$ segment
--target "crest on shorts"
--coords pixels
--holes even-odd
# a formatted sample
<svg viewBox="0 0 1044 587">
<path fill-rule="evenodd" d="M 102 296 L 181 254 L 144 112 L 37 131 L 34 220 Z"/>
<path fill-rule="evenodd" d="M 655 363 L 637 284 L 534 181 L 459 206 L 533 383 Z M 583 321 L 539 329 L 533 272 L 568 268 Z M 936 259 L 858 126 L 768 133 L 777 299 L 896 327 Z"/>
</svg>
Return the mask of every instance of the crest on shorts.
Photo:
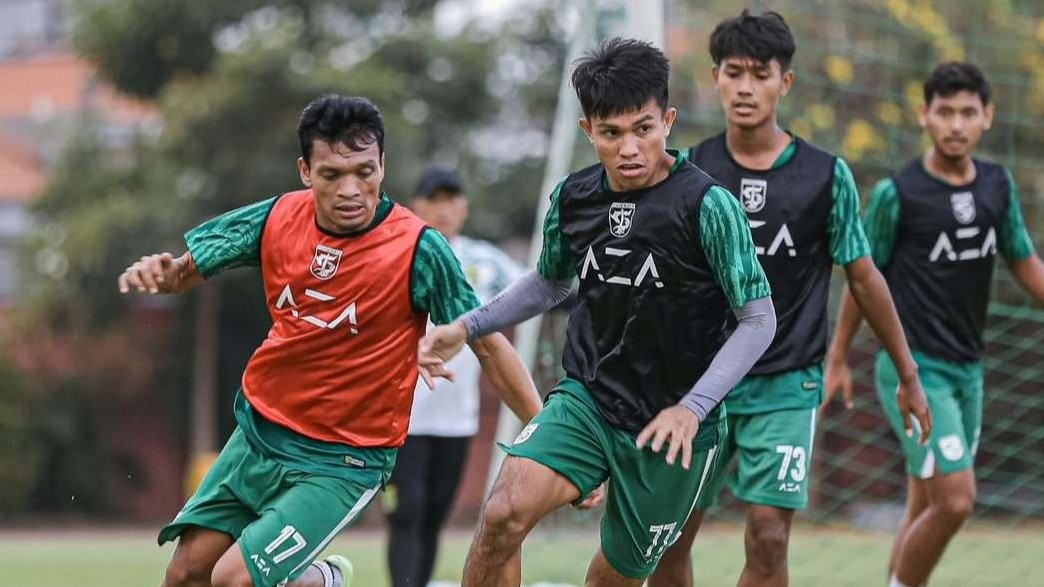
<svg viewBox="0 0 1044 587">
<path fill-rule="evenodd" d="M 956 220 L 963 224 L 969 224 L 976 218 L 976 212 L 973 192 L 960 192 L 951 194 L 951 203 Z"/>
<path fill-rule="evenodd" d="M 956 461 L 962 458 L 964 454 L 964 445 L 962 440 L 956 433 L 940 437 L 938 443 L 940 451 L 943 457 L 949 461 Z"/>
<path fill-rule="evenodd" d="M 740 195 L 741 203 L 745 211 L 749 213 L 755 213 L 761 211 L 764 207 L 767 196 L 767 181 L 759 179 L 743 178 L 740 185 Z"/>
<path fill-rule="evenodd" d="M 339 263 L 343 254 L 341 250 L 335 249 L 321 244 L 317 244 L 312 262 L 310 268 L 311 273 L 320 280 L 327 280 L 333 277 L 339 267 Z"/>
<path fill-rule="evenodd" d="M 540 423 L 530 423 L 522 429 L 518 435 L 513 443 L 515 445 L 521 444 L 528 440 L 536 430 Z"/>
<path fill-rule="evenodd" d="M 623 202 L 613 202 L 610 207 L 609 212 L 609 219 L 610 231 L 613 236 L 618 238 L 626 236 L 631 229 L 633 216 L 636 208 L 635 203 Z"/>
</svg>

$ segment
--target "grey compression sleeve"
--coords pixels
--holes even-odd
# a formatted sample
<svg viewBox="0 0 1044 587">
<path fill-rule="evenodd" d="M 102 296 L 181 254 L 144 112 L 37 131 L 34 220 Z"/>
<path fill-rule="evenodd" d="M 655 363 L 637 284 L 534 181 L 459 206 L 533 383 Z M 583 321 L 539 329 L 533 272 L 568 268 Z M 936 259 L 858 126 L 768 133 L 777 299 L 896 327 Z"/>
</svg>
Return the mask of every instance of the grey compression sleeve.
<svg viewBox="0 0 1044 587">
<path fill-rule="evenodd" d="M 486 304 L 465 314 L 461 318 L 466 328 L 469 339 L 480 338 L 517 324 L 551 309 L 567 298 L 572 290 L 572 280 L 548 280 L 535 271 L 531 271 L 520 278 Z"/>
<path fill-rule="evenodd" d="M 714 409 L 753 366 L 769 346 L 774 338 L 776 326 L 776 316 L 770 296 L 750 301 L 734 311 L 738 321 L 738 325 L 715 356 L 707 370 L 679 403 L 696 414 L 700 422 Z"/>
</svg>

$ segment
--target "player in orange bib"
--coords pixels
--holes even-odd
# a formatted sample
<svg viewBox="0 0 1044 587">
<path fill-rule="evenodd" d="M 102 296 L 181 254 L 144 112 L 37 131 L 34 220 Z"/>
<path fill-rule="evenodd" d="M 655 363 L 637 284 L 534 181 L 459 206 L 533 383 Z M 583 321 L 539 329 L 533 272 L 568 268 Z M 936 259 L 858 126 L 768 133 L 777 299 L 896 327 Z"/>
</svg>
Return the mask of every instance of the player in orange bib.
<svg viewBox="0 0 1044 587">
<path fill-rule="evenodd" d="M 178 544 L 167 570 L 163 586 L 239 586 L 344 587 L 351 582 L 351 563 L 341 556 L 315 560 L 336 534 L 357 518 L 387 481 L 407 432 L 414 388 L 420 373 L 432 386 L 433 373 L 417 367 L 417 346 L 428 320 L 444 325 L 479 305 L 446 239 L 380 190 L 384 172 L 384 124 L 377 108 L 365 99 L 327 95 L 306 106 L 297 127 L 302 151 L 297 163 L 305 190 L 283 194 L 227 213 L 204 223 L 185 234 L 188 251 L 179 257 L 166 253 L 142 257 L 117 279 L 121 293 L 182 293 L 227 269 L 250 266 L 260 267 L 273 328 L 247 364 L 234 409 L 238 426 L 194 495 L 159 535 L 160 544 L 178 538 Z M 505 402 L 525 422 L 539 411 L 541 402 L 528 373 L 504 337 L 494 333 L 471 346 Z"/>
</svg>

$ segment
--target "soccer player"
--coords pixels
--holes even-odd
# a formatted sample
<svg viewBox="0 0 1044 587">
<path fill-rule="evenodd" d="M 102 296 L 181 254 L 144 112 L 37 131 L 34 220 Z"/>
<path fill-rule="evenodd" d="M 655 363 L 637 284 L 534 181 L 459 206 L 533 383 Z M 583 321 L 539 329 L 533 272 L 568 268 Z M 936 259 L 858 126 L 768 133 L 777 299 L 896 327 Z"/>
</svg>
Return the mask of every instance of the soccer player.
<svg viewBox="0 0 1044 587">
<path fill-rule="evenodd" d="M 898 404 L 905 415 L 912 410 L 928 430 L 926 401 L 886 283 L 873 264 L 859 218 L 859 198 L 852 174 L 846 162 L 781 129 L 778 122 L 778 104 L 791 88 L 795 75 L 790 66 L 795 50 L 794 38 L 783 17 L 774 11 L 755 16 L 745 9 L 739 16 L 720 22 L 711 35 L 709 49 L 714 64 L 712 74 L 726 117 L 727 131 L 690 148 L 690 160 L 726 186 L 739 200 L 747 214 L 758 256 L 770 283 L 779 321 L 772 345 L 726 399 L 729 435 L 716 466 L 723 468 L 735 457 L 739 466 L 727 475 L 717 475 L 702 496 L 681 540 L 669 550 L 649 583 L 653 586 L 692 585 L 690 549 L 706 510 L 715 504 L 724 482 L 747 507 L 745 544 L 746 560 L 738 585 L 780 586 L 788 584 L 787 549 L 793 513 L 808 506 L 815 423 L 822 390 L 822 363 L 827 347 L 827 306 L 832 264 L 842 265 L 854 296 L 903 374 Z"/>
<path fill-rule="evenodd" d="M 164 586 L 342 586 L 351 582 L 351 565 L 343 556 L 312 562 L 333 538 L 358 516 L 387 481 L 405 436 L 418 372 L 417 346 L 429 318 L 443 324 L 479 304 L 444 238 L 380 191 L 384 173 L 384 125 L 379 111 L 366 99 L 327 95 L 306 106 L 297 125 L 302 154 L 297 163 L 305 190 L 287 193 L 230 212 L 206 222 L 186 234 L 187 253 L 175 258 L 168 253 L 146 256 L 131 266 L 117 279 L 121 292 L 182 293 L 225 270 L 241 266 L 259 266 L 273 327 L 247 365 L 235 403 L 237 427 L 194 495 L 159 536 L 160 544 L 179 538 L 166 572 Z M 527 420 L 540 410 L 539 396 L 527 371 L 502 335 L 494 334 L 471 345 L 507 403 L 521 419 Z"/>
<path fill-rule="evenodd" d="M 421 343 L 421 362 L 437 371 L 465 342 L 541 313 L 569 294 L 573 279 L 579 277 L 578 303 L 571 313 L 562 364 L 567 375 L 549 394 L 543 412 L 520 433 L 510 448 L 486 505 L 465 567 L 464 586 L 520 584 L 522 540 L 540 519 L 562 505 L 580 502 L 609 478 L 600 545 L 588 569 L 587 585 L 640 585 L 681 530 L 709 474 L 726 426 L 718 404 L 770 343 L 776 325 L 769 285 L 757 260 L 746 219 L 735 198 L 676 151 L 666 151 L 666 140 L 677 113 L 668 104 L 669 61 L 659 49 L 641 41 L 613 39 L 576 62 L 571 79 L 584 113 L 579 123 L 601 162 L 569 175 L 554 189 L 543 229 L 543 245 L 538 267 L 481 308 L 430 332 Z M 739 322 L 730 333 L 725 324 L 733 312 Z"/>
<path fill-rule="evenodd" d="M 972 511 L 977 493 L 973 465 L 981 426 L 983 391 L 983 332 L 997 251 L 1004 257 L 1016 281 L 1039 302 L 1044 302 L 1044 265 L 1038 257 L 1024 225 L 1015 182 L 1007 168 L 974 157 L 975 147 L 992 123 L 994 112 L 990 87 L 980 70 L 972 64 L 951 62 L 938 65 L 924 84 L 924 103 L 919 114 L 920 125 L 931 138 L 932 146 L 889 178 L 880 181 L 873 190 L 864 221 L 874 260 L 886 277 L 920 371 L 935 424 L 926 447 L 898 435 L 905 456 L 908 485 L 906 511 L 894 543 L 889 563 L 890 586 L 924 586 L 948 543 Z M 863 314 L 846 293 L 831 350 L 827 374 L 827 396 L 841 389 L 849 406 L 853 384 L 846 360 L 849 347 Z M 898 432 L 900 425 L 895 393 L 898 370 L 888 356 L 876 357 L 876 391 L 892 428 Z"/>
<path fill-rule="evenodd" d="M 455 381 L 440 384 L 435 394 L 419 381 L 415 391 L 408 435 L 398 453 L 395 469 L 382 497 L 382 504 L 388 516 L 390 531 L 387 554 L 392 587 L 425 586 L 429 583 L 436 558 L 440 530 L 453 502 L 471 441 L 479 426 L 479 362 L 474 353 L 465 348 L 447 367 L 455 373 Z M 523 268 L 491 243 L 459 234 L 468 216 L 469 205 L 460 176 L 450 168 L 431 167 L 423 173 L 414 191 L 412 209 L 421 219 L 445 236 L 461 264 L 464 274 L 481 302 L 487 301 L 524 273 Z"/>
</svg>

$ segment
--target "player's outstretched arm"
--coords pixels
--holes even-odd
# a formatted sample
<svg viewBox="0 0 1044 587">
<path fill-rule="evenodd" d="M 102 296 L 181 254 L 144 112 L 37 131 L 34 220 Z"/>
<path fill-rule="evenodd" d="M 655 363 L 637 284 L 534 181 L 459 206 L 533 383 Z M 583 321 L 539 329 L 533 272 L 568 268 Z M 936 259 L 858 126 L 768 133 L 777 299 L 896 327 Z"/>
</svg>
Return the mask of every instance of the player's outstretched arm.
<svg viewBox="0 0 1044 587">
<path fill-rule="evenodd" d="M 931 415 L 918 374 L 918 367 L 914 361 L 901 326 L 896 309 L 885 280 L 868 255 L 844 266 L 851 296 L 895 365 L 899 376 L 898 403 L 907 436 L 913 435 L 911 414 L 920 424 L 920 444 L 927 443 L 931 430 Z"/>
<path fill-rule="evenodd" d="M 569 296 L 572 288 L 572 280 L 552 280 L 544 278 L 537 271 L 532 271 L 518 280 L 485 305 L 470 311 L 451 323 L 437 327 L 422 338 L 419 346 L 418 359 L 426 382 L 431 388 L 434 380 L 430 381 L 428 375 L 450 378 L 452 374 L 445 370 L 444 363 L 456 355 L 467 341 L 480 339 L 520 323 L 555 307 Z"/>
<path fill-rule="evenodd" d="M 168 252 L 144 256 L 126 269 L 117 279 L 119 291 L 124 294 L 135 291 L 139 293 L 158 294 L 182 293 L 204 281 L 204 277 L 199 270 L 190 253 L 187 252 L 176 258 Z"/>
<path fill-rule="evenodd" d="M 487 375 L 501 399 L 523 423 L 528 422 L 541 410 L 542 402 L 529 372 L 505 336 L 499 333 L 495 333 L 468 343 L 478 358 L 483 370 Z"/>
</svg>

